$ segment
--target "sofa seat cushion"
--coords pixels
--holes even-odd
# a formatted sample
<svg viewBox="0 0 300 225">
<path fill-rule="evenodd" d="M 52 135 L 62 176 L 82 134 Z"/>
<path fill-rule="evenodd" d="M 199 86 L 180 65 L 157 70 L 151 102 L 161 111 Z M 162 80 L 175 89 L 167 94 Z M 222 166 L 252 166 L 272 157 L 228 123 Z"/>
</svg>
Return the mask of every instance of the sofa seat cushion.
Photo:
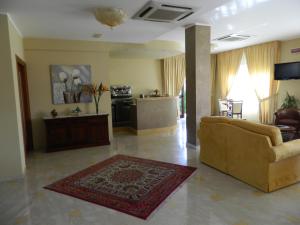
<svg viewBox="0 0 300 225">
<path fill-rule="evenodd" d="M 283 143 L 282 136 L 280 130 L 277 128 L 278 127 L 261 124 L 246 121 L 244 120 L 234 119 L 229 121 L 229 124 L 245 129 L 249 131 L 254 132 L 259 134 L 264 135 L 269 137 L 273 146 L 275 146 L 279 145 Z"/>
<path fill-rule="evenodd" d="M 300 155 L 300 139 L 299 139 L 291 141 L 287 142 L 286 142 L 278 146 L 276 146 L 272 148 L 275 154 L 275 161 L 279 161 L 293 156 Z"/>
</svg>

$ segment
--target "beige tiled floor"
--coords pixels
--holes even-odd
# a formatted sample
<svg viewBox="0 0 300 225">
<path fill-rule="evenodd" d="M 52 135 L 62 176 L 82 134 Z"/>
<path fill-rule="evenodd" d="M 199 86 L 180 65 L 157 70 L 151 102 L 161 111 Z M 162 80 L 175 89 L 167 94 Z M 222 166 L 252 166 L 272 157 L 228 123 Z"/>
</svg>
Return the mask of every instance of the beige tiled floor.
<svg viewBox="0 0 300 225">
<path fill-rule="evenodd" d="M 110 146 L 51 153 L 36 153 L 29 158 L 27 163 L 28 167 L 25 179 L 0 183 L 0 225 L 26 224 L 35 225 L 63 225 L 67 224 L 86 225 L 136 225 L 140 224 L 151 225 L 271 225 L 300 224 L 300 183 L 270 194 L 265 194 L 235 179 L 204 165 L 199 162 L 199 150 L 186 148 L 184 123 L 180 123 L 176 133 L 172 134 L 145 136 L 138 137 L 131 135 L 117 135 Z M 62 178 L 116 154 L 124 154 L 151 159 L 198 167 L 197 172 L 164 202 L 146 221 L 103 207 L 71 197 L 46 190 L 41 187 Z"/>
</svg>

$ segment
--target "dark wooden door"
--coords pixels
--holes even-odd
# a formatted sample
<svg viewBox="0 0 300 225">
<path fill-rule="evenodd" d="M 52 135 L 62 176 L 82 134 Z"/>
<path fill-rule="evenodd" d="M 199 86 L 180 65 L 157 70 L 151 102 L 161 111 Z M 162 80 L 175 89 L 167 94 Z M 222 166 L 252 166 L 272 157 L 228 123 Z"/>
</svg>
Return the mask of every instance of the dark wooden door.
<svg viewBox="0 0 300 225">
<path fill-rule="evenodd" d="M 24 143 L 25 154 L 28 154 L 29 151 L 33 149 L 32 127 L 31 121 L 31 117 L 29 100 L 28 85 L 26 69 L 26 65 L 24 61 L 19 58 L 20 57 L 16 56 L 17 68 L 18 78 L 19 88 L 20 100 L 20 104 L 22 120 L 23 135 Z"/>
</svg>

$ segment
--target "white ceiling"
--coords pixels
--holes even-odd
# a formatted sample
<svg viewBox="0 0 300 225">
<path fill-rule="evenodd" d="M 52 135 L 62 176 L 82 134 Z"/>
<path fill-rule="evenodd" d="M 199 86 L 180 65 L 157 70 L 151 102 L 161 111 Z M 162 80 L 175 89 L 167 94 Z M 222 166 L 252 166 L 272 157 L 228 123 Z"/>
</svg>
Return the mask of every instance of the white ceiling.
<svg viewBox="0 0 300 225">
<path fill-rule="evenodd" d="M 184 46 L 184 27 L 190 24 L 197 23 L 211 25 L 212 33 L 212 40 L 218 37 L 232 33 L 247 34 L 253 36 L 245 41 L 229 43 L 221 42 L 215 42 L 217 45 L 213 52 L 217 52 L 272 40 L 285 40 L 300 37 L 300 0 L 166 0 L 160 0 L 160 2 L 169 3 L 193 7 L 197 8 L 197 12 L 193 15 L 179 23 L 172 24 L 141 21 L 129 19 L 122 25 L 112 30 L 109 28 L 100 24 L 94 19 L 92 11 L 97 7 L 115 7 L 123 9 L 128 15 L 130 19 L 148 0 L 0 0 L 0 12 L 9 14 L 21 32 L 24 37 L 69 39 L 84 40 L 96 40 L 91 36 L 95 33 L 100 33 L 104 35 L 99 39 L 104 41 L 119 42 L 142 43 L 154 40 L 168 40 L 181 42 Z"/>
</svg>

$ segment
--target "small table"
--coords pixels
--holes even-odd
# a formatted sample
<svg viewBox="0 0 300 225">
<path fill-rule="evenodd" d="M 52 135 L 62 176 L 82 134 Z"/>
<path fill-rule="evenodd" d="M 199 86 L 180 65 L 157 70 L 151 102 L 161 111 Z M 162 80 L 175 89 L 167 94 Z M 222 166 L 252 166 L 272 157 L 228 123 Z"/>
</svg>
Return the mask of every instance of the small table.
<svg viewBox="0 0 300 225">
<path fill-rule="evenodd" d="M 296 128 L 294 127 L 283 125 L 276 125 L 276 127 L 278 127 L 280 129 L 282 136 L 284 142 L 290 141 L 296 139 Z"/>
</svg>

